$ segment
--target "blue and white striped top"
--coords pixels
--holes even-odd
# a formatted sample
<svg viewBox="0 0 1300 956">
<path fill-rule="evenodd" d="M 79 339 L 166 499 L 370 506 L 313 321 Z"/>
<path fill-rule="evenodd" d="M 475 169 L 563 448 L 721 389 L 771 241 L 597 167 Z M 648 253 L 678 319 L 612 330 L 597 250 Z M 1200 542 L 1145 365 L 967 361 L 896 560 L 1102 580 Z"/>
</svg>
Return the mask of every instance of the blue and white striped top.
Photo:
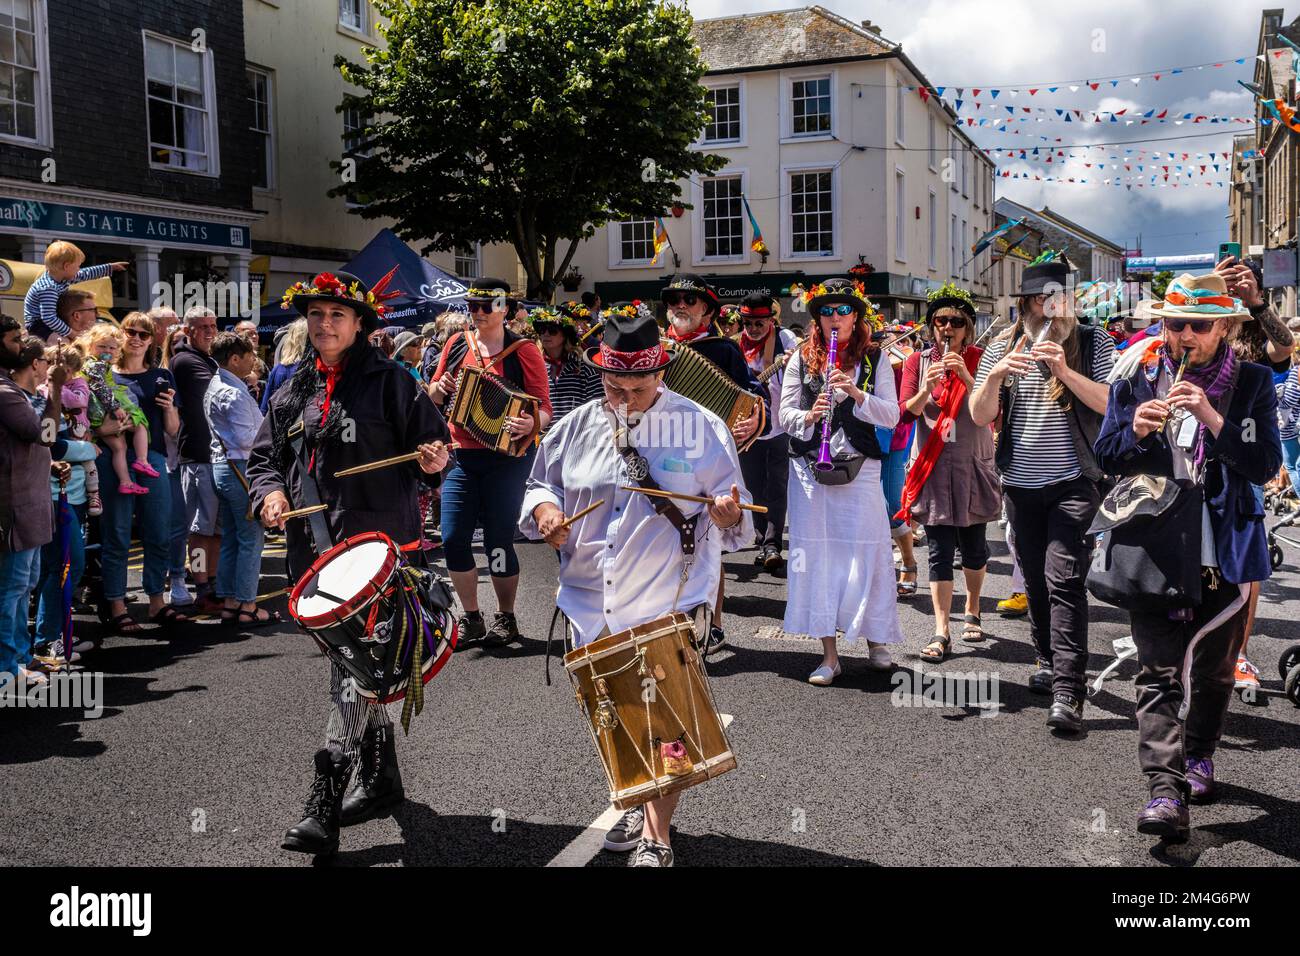
<svg viewBox="0 0 1300 956">
<path fill-rule="evenodd" d="M 56 280 L 46 271 L 41 274 L 28 290 L 24 299 L 24 320 L 29 333 L 45 341 L 52 334 L 66 336 L 72 330 L 57 314 L 58 299 L 72 284 L 106 277 L 112 274 L 112 263 L 81 268 L 70 281 L 62 282 Z"/>
<path fill-rule="evenodd" d="M 1280 434 L 1281 440 L 1291 440 L 1300 438 L 1300 366 L 1293 366 L 1287 374 L 1284 383 L 1279 390 L 1278 407 Z"/>
</svg>

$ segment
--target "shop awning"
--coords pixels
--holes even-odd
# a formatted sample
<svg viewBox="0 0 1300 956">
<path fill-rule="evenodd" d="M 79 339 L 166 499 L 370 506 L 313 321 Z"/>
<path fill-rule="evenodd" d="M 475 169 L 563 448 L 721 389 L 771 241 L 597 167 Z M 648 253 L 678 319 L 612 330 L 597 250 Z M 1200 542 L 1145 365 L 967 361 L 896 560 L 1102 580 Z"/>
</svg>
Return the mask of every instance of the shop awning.
<svg viewBox="0 0 1300 956">
<path fill-rule="evenodd" d="M 43 265 L 12 260 L 0 259 L 0 312 L 23 321 L 23 301 L 27 291 L 45 270 Z M 105 278 L 74 284 L 72 288 L 89 292 L 95 296 L 96 307 L 102 319 L 114 320 L 109 310 L 113 304 L 113 293 L 111 279 Z"/>
</svg>

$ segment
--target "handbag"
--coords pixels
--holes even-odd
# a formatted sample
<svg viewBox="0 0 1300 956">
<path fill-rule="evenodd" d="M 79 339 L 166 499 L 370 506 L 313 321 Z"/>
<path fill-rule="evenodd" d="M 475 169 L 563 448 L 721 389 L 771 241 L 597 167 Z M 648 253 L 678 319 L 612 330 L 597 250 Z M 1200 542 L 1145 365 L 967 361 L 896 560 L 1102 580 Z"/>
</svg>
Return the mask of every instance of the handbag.
<svg viewBox="0 0 1300 956">
<path fill-rule="evenodd" d="M 1106 495 L 1088 532 L 1097 537 L 1086 579 L 1086 588 L 1098 600 L 1126 610 L 1173 610 L 1194 607 L 1201 603 L 1201 564 L 1204 498 L 1203 485 L 1161 476 L 1137 475 L 1123 479 Z"/>
</svg>

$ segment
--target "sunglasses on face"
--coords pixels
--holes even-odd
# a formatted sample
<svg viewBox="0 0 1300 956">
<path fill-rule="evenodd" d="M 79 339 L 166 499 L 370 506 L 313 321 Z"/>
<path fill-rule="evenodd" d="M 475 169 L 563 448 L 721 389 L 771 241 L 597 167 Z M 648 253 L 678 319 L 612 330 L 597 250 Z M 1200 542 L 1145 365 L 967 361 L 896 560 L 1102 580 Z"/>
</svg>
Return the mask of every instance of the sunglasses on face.
<svg viewBox="0 0 1300 956">
<path fill-rule="evenodd" d="M 151 331 L 128 328 L 123 330 L 128 337 L 138 337 L 146 341 L 152 338 L 153 334 Z"/>
<path fill-rule="evenodd" d="M 821 306 L 818 311 L 821 316 L 827 317 L 835 315 L 846 316 L 853 314 L 856 311 L 852 305 L 845 304 Z"/>
<path fill-rule="evenodd" d="M 537 332 L 540 334 L 558 334 L 561 330 L 560 325 L 552 323 L 538 323 L 535 327 Z"/>
<path fill-rule="evenodd" d="M 467 309 L 470 314 L 479 313 L 489 314 L 495 311 L 492 302 L 467 302 Z"/>
<path fill-rule="evenodd" d="M 1165 320 L 1165 325 L 1170 332 L 1179 333 L 1189 328 L 1196 334 L 1201 335 L 1208 334 L 1215 326 L 1217 319 L 1201 319 L 1169 318 Z"/>
<path fill-rule="evenodd" d="M 694 305 L 700 301 L 700 297 L 695 293 L 668 293 L 663 296 L 664 303 L 669 307 L 674 307 L 680 304 L 684 304 L 689 307 Z"/>
<path fill-rule="evenodd" d="M 950 328 L 957 329 L 964 329 L 967 325 L 967 319 L 963 316 L 936 316 L 933 320 L 934 325 L 944 325 Z"/>
</svg>

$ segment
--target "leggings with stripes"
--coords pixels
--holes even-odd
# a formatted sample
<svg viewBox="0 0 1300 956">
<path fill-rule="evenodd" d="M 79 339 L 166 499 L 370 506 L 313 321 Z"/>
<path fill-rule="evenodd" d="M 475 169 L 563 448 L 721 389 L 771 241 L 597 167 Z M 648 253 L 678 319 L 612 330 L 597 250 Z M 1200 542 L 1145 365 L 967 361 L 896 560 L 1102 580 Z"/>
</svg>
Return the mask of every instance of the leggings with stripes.
<svg viewBox="0 0 1300 956">
<path fill-rule="evenodd" d="M 339 748 L 351 758 L 356 759 L 362 738 L 367 730 L 391 726 L 392 722 L 386 707 L 375 699 L 361 696 L 352 685 L 350 675 L 336 663 L 331 662 L 330 692 L 331 706 L 326 729 L 327 746 Z"/>
</svg>

